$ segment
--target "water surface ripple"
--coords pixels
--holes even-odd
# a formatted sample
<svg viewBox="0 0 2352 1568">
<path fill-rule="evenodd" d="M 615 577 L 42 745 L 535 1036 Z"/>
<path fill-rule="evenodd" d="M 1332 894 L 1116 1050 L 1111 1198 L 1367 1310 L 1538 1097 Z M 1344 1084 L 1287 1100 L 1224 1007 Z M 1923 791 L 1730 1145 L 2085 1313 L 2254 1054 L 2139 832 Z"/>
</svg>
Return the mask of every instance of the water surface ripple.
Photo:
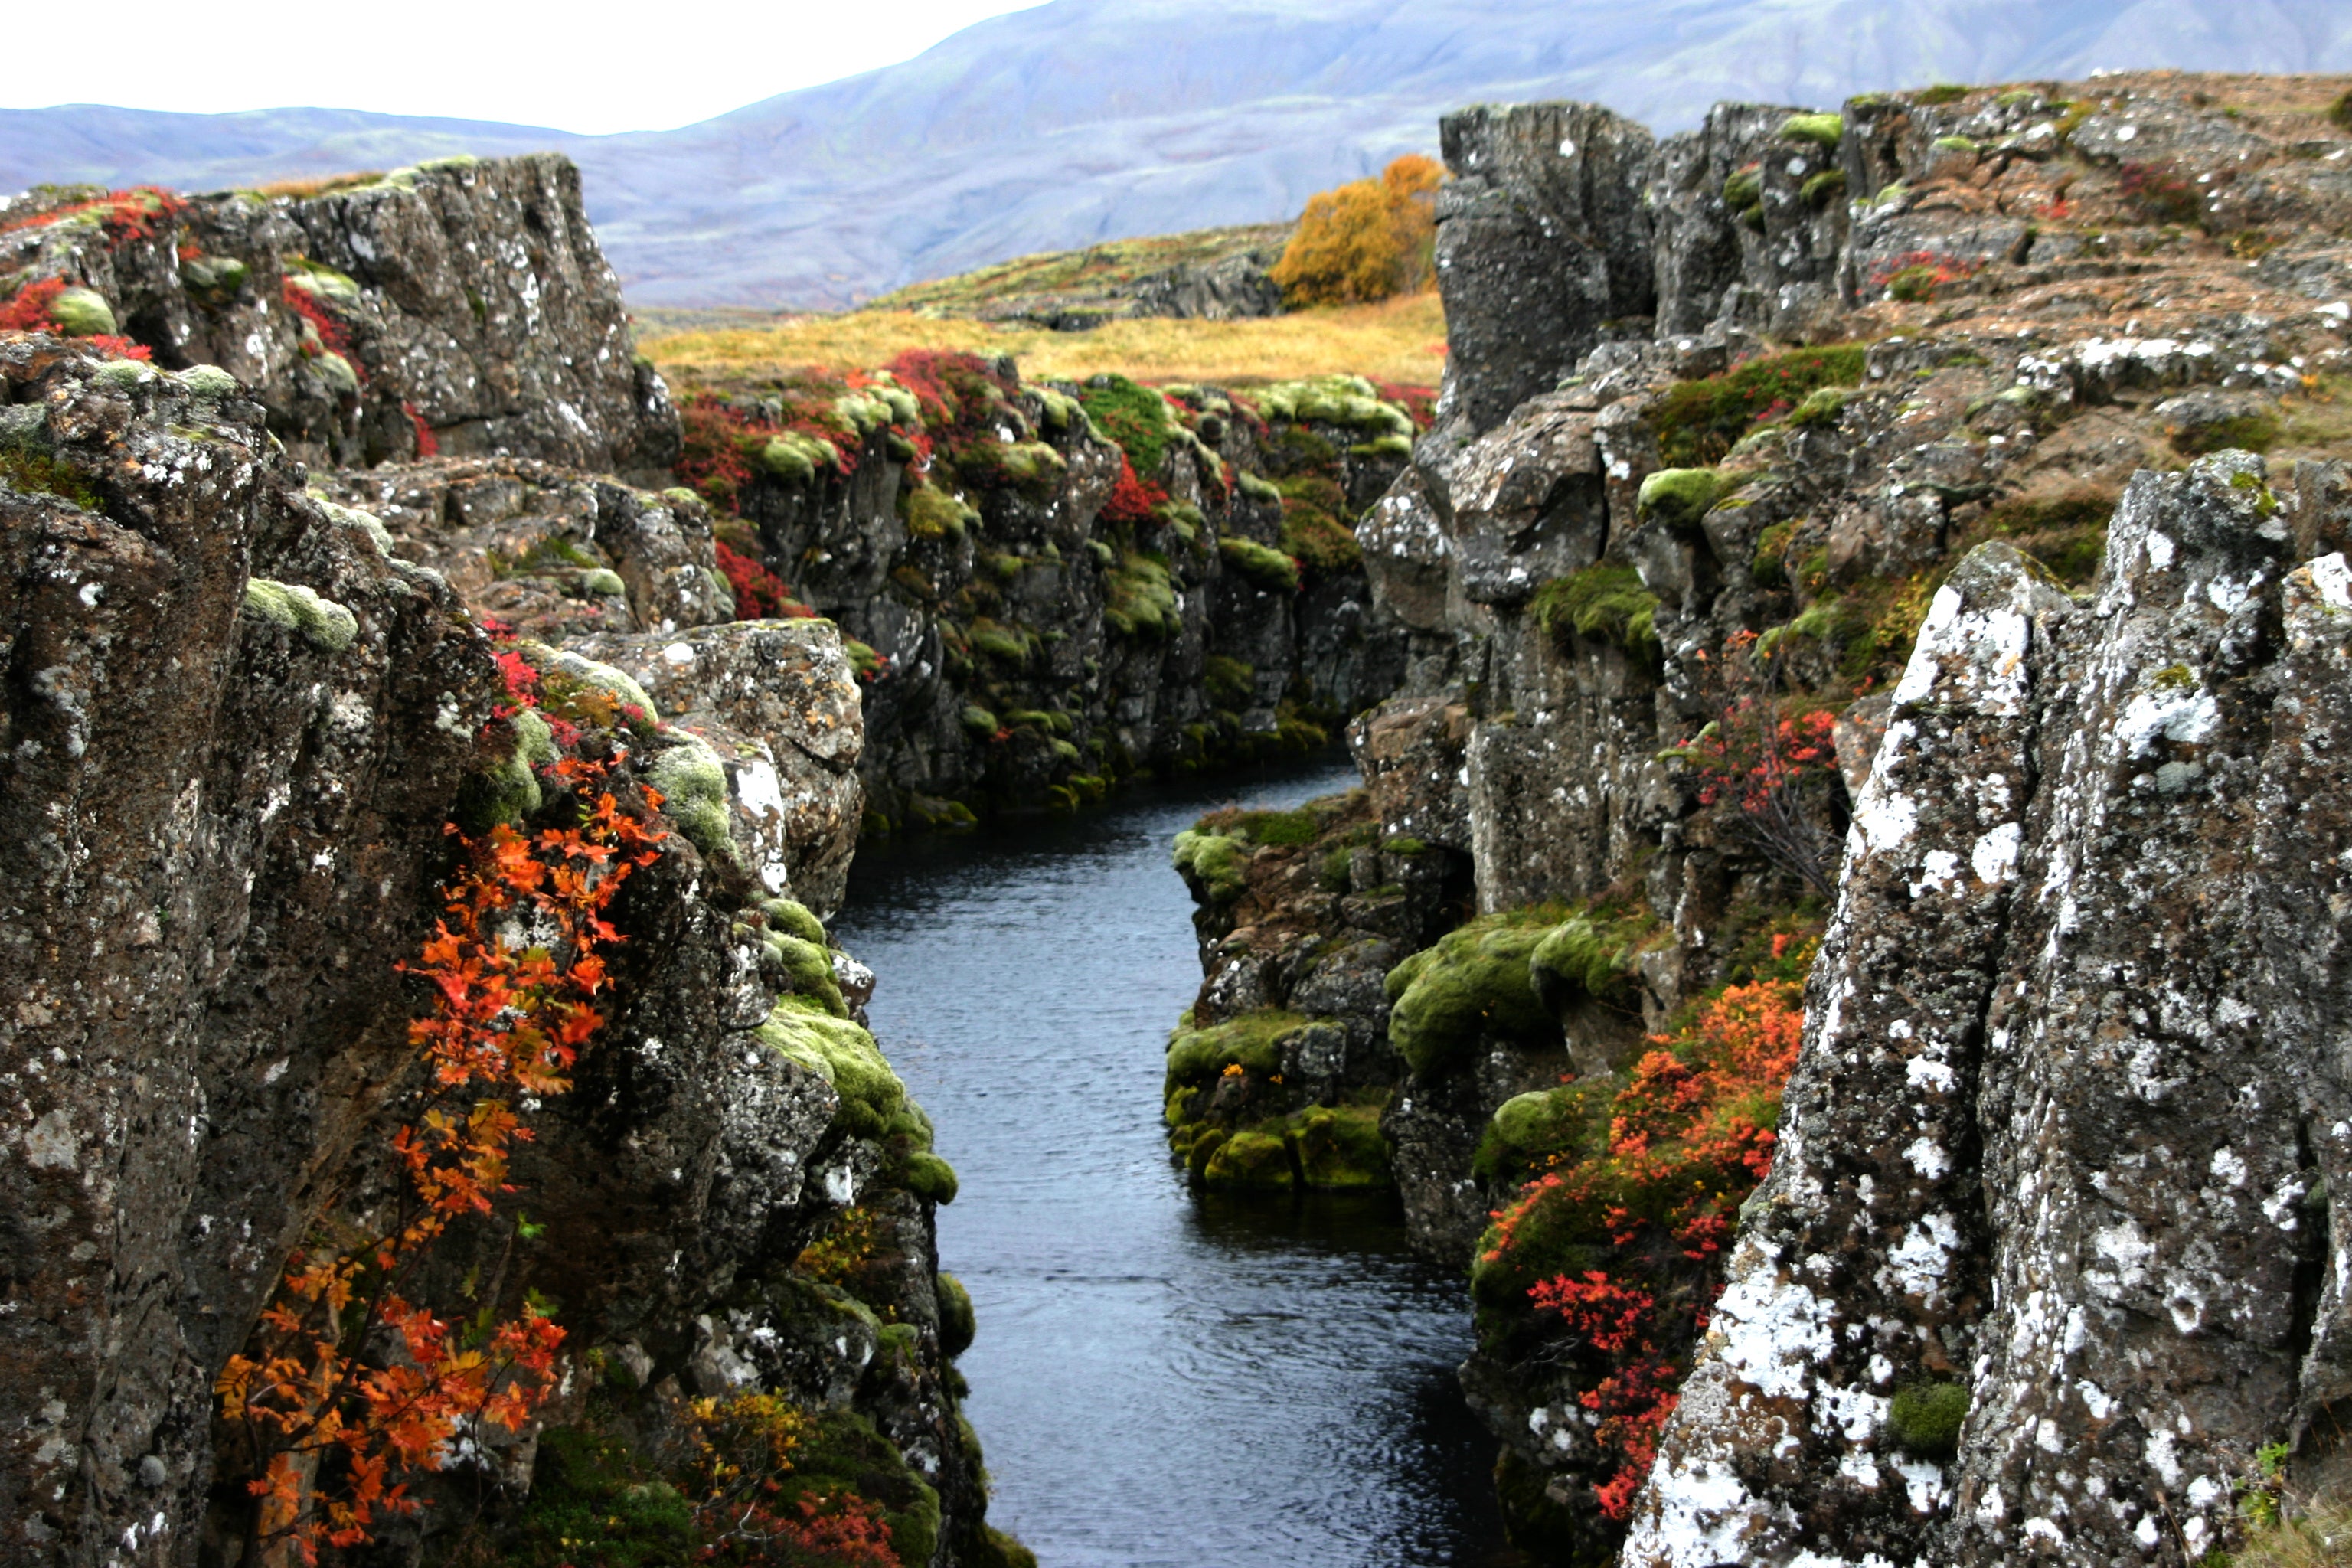
<svg viewBox="0 0 2352 1568">
<path fill-rule="evenodd" d="M 1412 1258 L 1393 1204 L 1369 1199 L 1223 1200 L 1190 1194 L 1166 1158 L 1158 1116 L 1164 1037 L 1200 980 L 1187 895 L 1167 861 L 1170 838 L 1222 799 L 1285 806 L 1355 783 L 1352 769 L 1327 764 L 1200 792 L 1164 791 L 1073 821 L 861 850 L 836 935 L 882 978 L 869 1012 L 886 1050 L 936 1122 L 939 1150 L 959 1171 L 961 1196 L 940 1215 L 940 1263 L 971 1289 L 980 1335 L 961 1362 L 995 1487 L 991 1517 L 1035 1548 L 1045 1568 L 1353 1568 L 1488 1563 L 1500 1539 L 1487 1480 L 1494 1447 L 1464 1406 L 1451 1371 L 1470 1347 L 1461 1278 Z"/>
</svg>

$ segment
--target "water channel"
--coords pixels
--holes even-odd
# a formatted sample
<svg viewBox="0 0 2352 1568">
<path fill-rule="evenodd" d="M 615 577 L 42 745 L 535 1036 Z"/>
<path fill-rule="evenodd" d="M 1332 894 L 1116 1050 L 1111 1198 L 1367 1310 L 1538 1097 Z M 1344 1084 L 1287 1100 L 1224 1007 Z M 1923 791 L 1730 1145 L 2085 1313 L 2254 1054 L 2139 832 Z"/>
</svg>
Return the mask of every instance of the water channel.
<svg viewBox="0 0 2352 1568">
<path fill-rule="evenodd" d="M 1027 1541 L 1046 1568 L 1477 1568 L 1507 1560 L 1489 1489 L 1494 1444 L 1464 1406 L 1452 1372 L 1471 1343 L 1461 1276 L 1412 1258 L 1394 1203 L 1383 1199 L 1219 1200 L 1191 1193 L 1166 1157 L 1158 1114 L 1165 1036 L 1200 983 L 1188 896 L 1168 862 L 1169 840 L 1204 809 L 1228 800 L 1284 807 L 1354 784 L 1353 769 L 1328 761 L 1315 767 L 1139 795 L 1081 818 L 861 849 L 835 934 L 881 977 L 869 1014 L 887 1051 L 937 1124 L 939 1150 L 959 1171 L 961 1194 L 940 1214 L 940 1261 L 970 1288 L 981 1327 L 961 1363 L 995 1489 L 990 1519 Z"/>
</svg>

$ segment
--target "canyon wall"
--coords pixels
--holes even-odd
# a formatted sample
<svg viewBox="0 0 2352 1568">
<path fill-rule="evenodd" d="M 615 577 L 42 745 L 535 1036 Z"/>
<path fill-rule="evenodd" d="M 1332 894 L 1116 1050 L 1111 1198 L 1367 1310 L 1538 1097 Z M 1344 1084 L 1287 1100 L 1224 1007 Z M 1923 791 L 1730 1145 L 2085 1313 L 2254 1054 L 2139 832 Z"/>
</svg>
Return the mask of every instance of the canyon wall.
<svg viewBox="0 0 2352 1568">
<path fill-rule="evenodd" d="M 2237 1539 L 2235 1497 L 2327 1474 L 2330 1226 L 2317 1203 L 2332 1119 L 2326 870 L 2336 854 L 2323 720 L 2352 374 L 2352 145 L 2340 80 L 2157 76 L 1864 97 L 1837 111 L 1724 104 L 1696 132 L 1661 140 L 1593 105 L 1486 107 L 1449 119 L 1437 247 L 1452 351 L 1433 429 L 1358 530 L 1377 601 L 1409 628 L 1404 689 L 1348 730 L 1365 790 L 1276 819 L 1206 818 L 1176 853 L 1202 905 L 1204 986 L 1169 1058 L 1173 1142 L 1213 1184 L 1309 1184 L 1306 1119 L 1383 1100 L 1388 1174 L 1432 1256 L 1470 1265 L 1479 1340 L 1464 1386 L 1505 1447 L 1496 1475 L 1516 1542 L 1545 1562 L 1632 1562 L 2186 1561 Z M 1345 1075 L 1299 1083 L 1315 1031 L 1355 1041 Z M 1382 983 L 1318 989 L 1328 957 L 1352 950 Z M 2312 1018 L 2293 1044 L 2254 1018 Z"/>
<path fill-rule="evenodd" d="M 401 1563 L 694 1552 L 717 1531 L 845 1531 L 908 1564 L 1019 1563 L 1026 1552 L 985 1525 L 986 1483 L 952 1360 L 972 1335 L 969 1299 L 938 1267 L 931 1216 L 956 1189 L 924 1118 L 860 1022 L 875 977 L 825 938 L 864 815 L 860 685 L 840 629 L 822 619 L 739 621 L 699 498 L 633 486 L 677 450 L 677 416 L 632 345 L 564 163 L 539 159 L 419 170 L 326 195 L 48 202 L 4 237 L 24 259 L 12 300 L 39 331 L 0 333 L 0 775 L 14 995 L 0 1023 L 9 1312 L 0 1330 L 0 1516 L 11 1562 L 250 1565 L 341 1545 Z M 467 1359 L 425 1363 L 380 1288 L 469 1334 L 551 1313 L 562 1331 L 542 1405 L 510 1429 L 478 1402 L 393 1476 L 424 1509 L 332 1516 L 372 1495 L 362 1462 L 404 1428 L 360 1393 L 277 1395 L 307 1411 L 291 1438 L 222 1402 L 242 1357 L 329 1354 L 463 1380 Z M 478 1014 L 467 1069 L 420 1051 L 418 1027 L 542 961 L 594 1009 L 562 1080 L 465 1091 L 468 1072 L 508 1071 L 542 1027 L 528 988 Z M 541 900 L 459 942 L 475 900 L 557 888 L 566 842 L 603 820 L 652 842 L 625 877 L 591 868 L 576 889 L 606 925 L 593 952 Z M 527 1134 L 422 1243 L 418 1150 L 512 1112 Z M 300 1272 L 344 1256 L 370 1320 L 304 1348 Z M 331 1409 L 374 1434 L 340 1448 L 316 1418 Z M 281 1451 L 290 1503 L 254 1495 Z M 517 1361 L 489 1388 L 530 1385 Z"/>
</svg>

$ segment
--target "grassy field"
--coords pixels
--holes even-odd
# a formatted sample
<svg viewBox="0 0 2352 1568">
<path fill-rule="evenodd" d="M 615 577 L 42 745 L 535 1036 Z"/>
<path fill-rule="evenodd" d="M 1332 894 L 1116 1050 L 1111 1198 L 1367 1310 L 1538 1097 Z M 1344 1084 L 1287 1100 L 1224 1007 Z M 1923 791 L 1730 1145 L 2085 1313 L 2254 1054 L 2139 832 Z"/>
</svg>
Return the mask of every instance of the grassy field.
<svg viewBox="0 0 2352 1568">
<path fill-rule="evenodd" d="M 1383 382 L 1433 387 L 1444 365 L 1444 322 L 1437 294 L 1431 291 L 1378 304 L 1298 311 L 1276 318 L 1223 321 L 1141 319 L 1111 321 L 1091 331 L 1073 333 L 874 309 L 790 318 L 772 327 L 653 335 L 659 327 L 648 321 L 640 348 L 676 385 L 751 376 L 809 365 L 836 372 L 877 367 L 911 348 L 947 348 L 1014 356 L 1028 378 L 1076 380 L 1111 371 L 1145 383 L 1202 382 L 1242 387 L 1318 374 L 1349 372 Z"/>
</svg>

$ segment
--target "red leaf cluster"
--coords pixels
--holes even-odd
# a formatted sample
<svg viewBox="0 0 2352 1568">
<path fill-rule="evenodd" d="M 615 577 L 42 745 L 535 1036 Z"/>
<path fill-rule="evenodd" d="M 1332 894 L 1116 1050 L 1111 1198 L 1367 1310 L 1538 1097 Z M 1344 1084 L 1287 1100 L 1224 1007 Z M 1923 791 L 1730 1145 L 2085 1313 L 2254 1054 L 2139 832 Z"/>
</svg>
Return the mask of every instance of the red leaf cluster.
<svg viewBox="0 0 2352 1568">
<path fill-rule="evenodd" d="M 264 1468 L 247 1488 L 257 1500 L 249 1547 L 289 1541 L 310 1563 L 321 1547 L 365 1544 L 378 1521 L 416 1510 L 394 1472 L 442 1464 L 457 1443 L 487 1424 L 519 1431 L 553 1390 L 563 1331 L 532 1301 L 511 1320 L 453 1326 L 404 1293 L 436 1242 L 455 1220 L 492 1215 L 515 1143 L 530 1139 L 513 1104 L 563 1092 L 577 1052 L 603 1022 L 593 1002 L 608 982 L 600 950 L 622 939 L 604 912 L 630 873 L 651 861 L 661 836 L 602 789 L 604 765 L 566 758 L 549 771 L 579 802 L 579 824 L 528 835 L 501 825 L 479 840 L 460 839 L 463 860 L 444 889 L 444 911 L 416 963 L 397 966 L 427 984 L 430 1004 L 408 1032 L 430 1072 L 425 1110 L 391 1141 L 406 1179 L 392 1228 L 353 1247 L 293 1255 L 281 1293 L 263 1315 L 256 1355 L 233 1355 L 215 1384 L 223 1420 L 240 1425 Z M 381 1333 L 399 1348 L 379 1366 L 359 1359 Z M 501 658 L 509 694 L 528 701 L 530 684 Z M 508 942 L 505 932 L 519 926 L 537 939 L 532 946 Z"/>
<path fill-rule="evenodd" d="M 793 599 L 790 589 L 776 574 L 759 561 L 732 550 L 723 540 L 715 543 L 717 564 L 733 590 L 738 618 L 746 620 L 777 616 L 803 618 L 814 616 L 815 611 Z"/>
<path fill-rule="evenodd" d="M 1111 493 L 1099 511 L 1101 520 L 1117 524 L 1136 525 L 1153 521 L 1156 510 L 1169 500 L 1168 493 L 1158 484 L 1139 479 L 1129 461 L 1122 455 L 1121 471 Z"/>
<path fill-rule="evenodd" d="M 67 287 L 64 279 L 52 278 L 28 284 L 0 309 L 0 331 L 44 331 L 63 336 L 63 331 L 51 313 L 55 301 Z M 95 334 L 75 341 L 110 357 L 149 362 L 152 351 L 124 337 L 111 334 Z"/>
<path fill-rule="evenodd" d="M 153 185 L 110 191 L 102 196 L 0 223 L 0 234 L 51 225 L 78 216 L 100 214 L 101 226 L 108 237 L 110 248 L 117 248 L 132 238 L 153 238 L 156 223 L 176 217 L 188 205 L 183 198 Z"/>
<path fill-rule="evenodd" d="M 289 281 L 281 283 L 281 299 L 286 305 L 311 326 L 323 351 L 335 353 L 350 363 L 356 376 L 364 383 L 369 374 L 352 349 L 346 329 L 326 309 L 314 294 Z M 431 455 L 424 452 L 425 441 L 431 439 L 412 406 L 404 403 L 404 409 L 420 428 L 419 455 Z"/>
</svg>

